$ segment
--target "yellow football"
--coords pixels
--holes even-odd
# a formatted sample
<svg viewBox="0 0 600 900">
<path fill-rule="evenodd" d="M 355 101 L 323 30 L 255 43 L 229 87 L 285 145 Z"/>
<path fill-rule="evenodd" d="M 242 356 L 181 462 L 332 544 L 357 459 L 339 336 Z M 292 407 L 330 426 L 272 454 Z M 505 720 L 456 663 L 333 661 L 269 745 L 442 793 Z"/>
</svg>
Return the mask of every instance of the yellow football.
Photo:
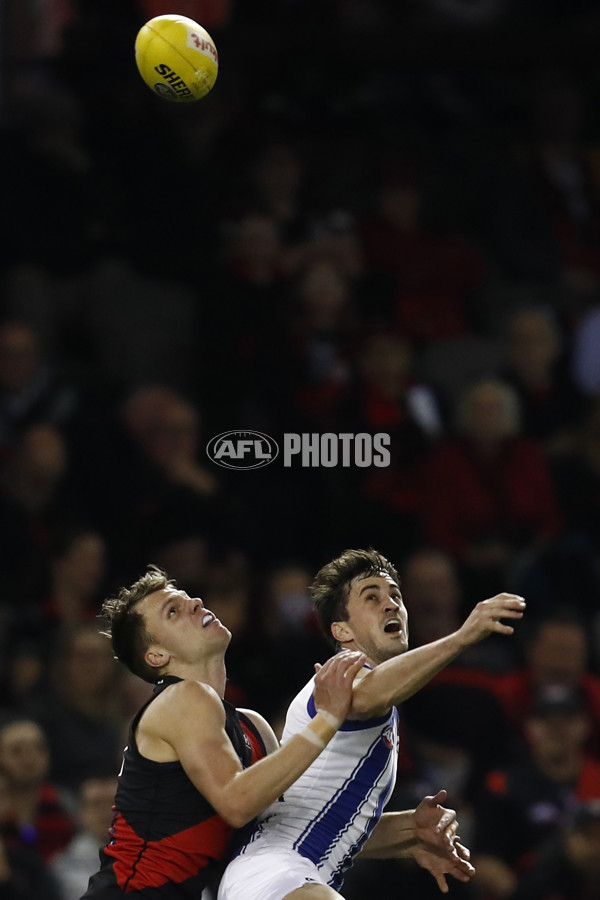
<svg viewBox="0 0 600 900">
<path fill-rule="evenodd" d="M 135 44 L 135 56 L 138 69 L 144 81 L 159 96 L 170 101 L 183 103 L 201 99 L 211 90 L 216 80 L 218 71 L 218 54 L 213 40 L 204 28 L 189 18 L 173 14 L 152 17 L 138 32 Z"/>
</svg>

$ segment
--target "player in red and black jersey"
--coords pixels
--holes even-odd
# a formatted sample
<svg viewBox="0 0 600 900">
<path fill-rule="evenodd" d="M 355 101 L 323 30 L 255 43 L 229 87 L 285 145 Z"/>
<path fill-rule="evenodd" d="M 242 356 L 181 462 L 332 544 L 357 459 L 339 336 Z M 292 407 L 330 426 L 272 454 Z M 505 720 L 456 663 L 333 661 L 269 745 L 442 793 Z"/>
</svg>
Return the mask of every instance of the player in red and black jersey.
<svg viewBox="0 0 600 900">
<path fill-rule="evenodd" d="M 304 730 L 282 748 L 265 720 L 252 710 L 236 710 L 223 699 L 226 678 L 224 656 L 232 635 L 198 598 L 191 598 L 153 566 L 143 577 L 103 605 L 116 656 L 136 674 L 157 685 L 153 695 L 132 722 L 117 791 L 111 840 L 101 852 L 101 869 L 92 877 L 83 900 L 116 900 L 123 897 L 156 900 L 198 900 L 227 848 L 234 829 L 244 826 L 286 790 L 315 759 L 335 733 L 350 708 L 353 678 L 364 662 L 363 654 L 345 653 L 333 657 L 318 672 L 315 698 L 319 712 Z"/>
</svg>

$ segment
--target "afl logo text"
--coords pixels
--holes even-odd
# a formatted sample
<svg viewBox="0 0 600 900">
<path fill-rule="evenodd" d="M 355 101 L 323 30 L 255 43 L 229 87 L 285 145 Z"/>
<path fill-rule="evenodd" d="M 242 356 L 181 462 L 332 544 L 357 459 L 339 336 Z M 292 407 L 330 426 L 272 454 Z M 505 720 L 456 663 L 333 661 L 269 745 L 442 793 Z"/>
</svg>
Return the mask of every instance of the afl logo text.
<svg viewBox="0 0 600 900">
<path fill-rule="evenodd" d="M 248 470 L 261 468 L 273 462 L 279 453 L 278 445 L 269 435 L 256 431 L 228 431 L 220 434 L 210 440 L 206 448 L 207 455 L 213 462 L 220 466 L 231 469 L 243 469 Z"/>
</svg>

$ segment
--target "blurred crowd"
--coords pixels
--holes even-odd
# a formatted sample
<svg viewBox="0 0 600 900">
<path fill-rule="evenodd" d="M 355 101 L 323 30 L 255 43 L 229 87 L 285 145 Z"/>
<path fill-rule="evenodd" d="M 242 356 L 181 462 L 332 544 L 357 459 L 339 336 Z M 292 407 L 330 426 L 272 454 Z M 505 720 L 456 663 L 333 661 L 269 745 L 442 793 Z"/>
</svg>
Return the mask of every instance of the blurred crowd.
<svg viewBox="0 0 600 900">
<path fill-rule="evenodd" d="M 9 0 L 3 5 L 0 80 L 0 777 L 0 894 L 12 900 L 78 900 L 105 840 L 126 725 L 151 689 L 115 664 L 98 618 L 101 600 L 156 563 L 207 604 L 235 634 L 228 655 L 228 699 L 263 712 L 278 729 L 288 701 L 329 651 L 317 629 L 307 591 L 317 568 L 346 547 L 375 546 L 400 569 L 413 648 L 457 629 L 475 602 L 505 589 L 527 597 L 527 617 L 513 640 L 490 639 L 458 660 L 404 706 L 399 778 L 391 806 L 407 808 L 444 786 L 479 873 L 470 885 L 453 884 L 452 893 L 473 900 L 596 900 L 600 893 L 600 148 L 599 14 L 595 0 L 246 0 Z M 220 52 L 220 73 L 214 91 L 198 105 L 172 105 L 149 92 L 134 67 L 136 30 L 152 15 L 187 14 L 210 30 Z M 388 468 L 271 466 L 248 472 L 219 469 L 204 453 L 209 439 L 228 429 L 258 429 L 280 442 L 283 433 L 387 433 L 392 441 Z M 439 892 L 433 879 L 400 863 L 358 862 L 343 888 L 349 900 L 398 889 L 426 900 Z"/>
</svg>

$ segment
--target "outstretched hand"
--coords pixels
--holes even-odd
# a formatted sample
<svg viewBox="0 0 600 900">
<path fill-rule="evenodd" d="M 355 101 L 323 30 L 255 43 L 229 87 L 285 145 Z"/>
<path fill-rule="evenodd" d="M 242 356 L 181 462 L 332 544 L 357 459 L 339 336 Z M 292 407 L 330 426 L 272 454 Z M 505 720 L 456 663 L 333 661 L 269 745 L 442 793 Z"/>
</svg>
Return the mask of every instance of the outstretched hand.
<svg viewBox="0 0 600 900">
<path fill-rule="evenodd" d="M 468 882 L 476 871 L 470 862 L 470 852 L 457 838 L 458 823 L 455 810 L 444 808 L 441 804 L 446 798 L 447 794 L 445 790 L 441 790 L 436 795 L 425 797 L 415 810 L 415 829 L 419 842 L 412 850 L 410 854 L 420 866 L 430 872 L 435 879 L 441 891 L 446 894 L 449 890 L 445 876 L 450 875 L 463 882 Z"/>
<path fill-rule="evenodd" d="M 508 593 L 502 593 L 480 602 L 476 605 L 459 630 L 467 645 L 475 643 L 493 633 L 511 635 L 515 632 L 513 625 L 505 623 L 501 619 L 520 620 L 523 616 L 526 606 L 525 600 L 520 596 Z"/>
</svg>

